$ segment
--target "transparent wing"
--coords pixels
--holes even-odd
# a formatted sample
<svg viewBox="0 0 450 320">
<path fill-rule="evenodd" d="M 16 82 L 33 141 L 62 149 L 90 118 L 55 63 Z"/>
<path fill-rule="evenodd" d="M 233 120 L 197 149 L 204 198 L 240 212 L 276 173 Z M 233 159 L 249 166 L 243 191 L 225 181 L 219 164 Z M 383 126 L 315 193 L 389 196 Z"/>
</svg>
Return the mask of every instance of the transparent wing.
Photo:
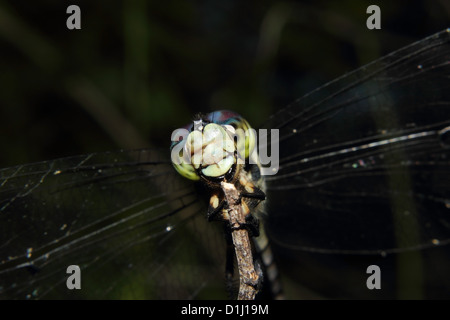
<svg viewBox="0 0 450 320">
<path fill-rule="evenodd" d="M 280 132 L 280 168 L 277 175 L 266 177 L 268 188 L 268 231 L 274 242 L 286 248 L 310 250 L 318 252 L 361 253 L 387 252 L 431 246 L 449 242 L 450 236 L 450 56 L 450 32 L 446 30 L 382 58 L 319 88 L 274 115 L 264 127 L 269 129 L 278 128 Z"/>
<path fill-rule="evenodd" d="M 217 284 L 223 293 L 222 268 L 217 267 L 226 252 L 221 250 L 224 244 L 221 233 L 209 232 L 215 227 L 206 222 L 204 207 L 193 185 L 180 180 L 169 163 L 152 150 L 138 150 L 93 154 L 8 168 L 0 171 L 0 298 L 185 298 L 202 297 L 202 292 L 208 292 L 208 297 L 215 296 L 210 292 Z M 81 270 L 81 290 L 68 290 L 66 281 L 70 275 L 65 272 L 69 265 L 78 265 Z M 219 284 L 212 281 L 219 278 Z"/>
</svg>

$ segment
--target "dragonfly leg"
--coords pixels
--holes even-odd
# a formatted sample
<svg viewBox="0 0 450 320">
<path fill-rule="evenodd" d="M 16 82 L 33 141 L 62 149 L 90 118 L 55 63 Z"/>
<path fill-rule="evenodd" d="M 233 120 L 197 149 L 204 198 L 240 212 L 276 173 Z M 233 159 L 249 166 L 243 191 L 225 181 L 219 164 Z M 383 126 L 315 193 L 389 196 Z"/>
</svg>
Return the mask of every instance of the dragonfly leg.
<svg viewBox="0 0 450 320">
<path fill-rule="evenodd" d="M 209 205 L 207 211 L 207 217 L 208 221 L 221 221 L 228 220 L 223 218 L 222 210 L 224 207 L 225 202 L 222 196 L 218 193 L 213 193 L 211 197 L 210 198 Z"/>
</svg>

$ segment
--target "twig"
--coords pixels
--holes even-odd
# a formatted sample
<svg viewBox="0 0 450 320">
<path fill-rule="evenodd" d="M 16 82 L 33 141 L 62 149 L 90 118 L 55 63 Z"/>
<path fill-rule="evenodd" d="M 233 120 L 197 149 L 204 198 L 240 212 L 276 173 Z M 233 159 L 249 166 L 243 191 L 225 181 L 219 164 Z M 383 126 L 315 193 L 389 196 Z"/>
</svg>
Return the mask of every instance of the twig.
<svg viewBox="0 0 450 320">
<path fill-rule="evenodd" d="M 245 216 L 242 211 L 239 194 L 234 185 L 222 181 L 221 186 L 226 198 L 228 205 L 229 214 L 232 233 L 232 237 L 238 264 L 240 284 L 238 298 L 238 300 L 253 300 L 258 292 L 257 288 L 260 280 L 260 275 L 256 271 L 253 261 L 252 250 L 248 232 L 246 229 L 241 227 L 245 222 Z"/>
</svg>

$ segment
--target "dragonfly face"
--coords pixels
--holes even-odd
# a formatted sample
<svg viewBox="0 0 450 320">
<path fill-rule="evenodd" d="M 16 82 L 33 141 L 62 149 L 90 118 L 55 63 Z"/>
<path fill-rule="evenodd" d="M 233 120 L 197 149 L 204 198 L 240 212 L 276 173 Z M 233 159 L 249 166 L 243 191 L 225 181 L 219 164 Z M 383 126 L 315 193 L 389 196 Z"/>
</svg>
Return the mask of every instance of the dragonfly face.
<svg viewBox="0 0 450 320">
<path fill-rule="evenodd" d="M 243 200 L 243 209 L 246 215 L 259 204 L 259 200 L 263 200 L 265 196 L 263 190 L 263 181 L 261 176 L 257 153 L 255 149 L 255 134 L 248 122 L 239 115 L 229 111 L 216 111 L 194 121 L 191 131 L 181 130 L 184 135 L 179 140 L 180 132 L 175 133 L 175 139 L 171 144 L 172 163 L 176 170 L 184 177 L 194 181 L 201 180 L 212 194 L 208 214 L 210 221 L 224 205 L 224 196 L 220 183 L 225 182 L 233 184 L 237 187 Z"/>
<path fill-rule="evenodd" d="M 450 124 L 449 70 L 450 40 L 449 31 L 443 31 L 350 73 L 308 94 L 271 117 L 262 128 L 280 130 L 280 167 L 277 175 L 265 177 L 264 223 L 283 272 L 289 275 L 287 285 L 299 275 L 307 274 L 306 285 L 317 286 L 332 297 L 398 297 L 398 292 L 407 292 L 411 285 L 424 297 L 448 296 L 450 286 L 447 275 L 450 258 L 447 245 L 450 238 L 450 172 L 448 135 Z M 206 223 L 205 194 L 195 188 L 195 184 L 176 175 L 166 151 L 140 150 L 86 155 L 8 168 L 0 170 L 0 294 L 1 298 L 102 297 L 129 298 L 128 292 L 151 298 L 212 298 L 218 292 L 224 294 L 223 275 L 225 244 L 216 224 Z M 219 171 L 209 172 L 210 162 L 176 169 L 187 176 L 210 181 L 223 177 L 234 180 L 239 169 L 225 157 L 216 163 Z M 381 266 L 383 283 L 379 296 L 366 288 L 366 267 L 373 264 Z M 79 265 L 82 272 L 82 291 L 68 291 L 66 284 L 68 265 Z M 221 151 L 232 152 L 233 148 L 226 145 Z M 332 283 L 343 290 L 332 291 Z M 203 120 L 213 123 L 212 114 Z M 410 271 L 415 282 L 407 277 Z"/>
<path fill-rule="evenodd" d="M 254 150 L 255 142 L 255 136 L 253 131 L 246 120 L 237 114 L 229 111 L 217 111 L 195 120 L 190 132 L 185 129 L 173 133 L 175 137 L 171 145 L 172 157 L 172 162 L 176 170 L 183 176 L 192 180 L 196 180 L 203 179 L 205 182 L 214 184 L 216 182 L 225 179 L 229 181 L 236 179 L 240 168 L 247 161 Z"/>
</svg>

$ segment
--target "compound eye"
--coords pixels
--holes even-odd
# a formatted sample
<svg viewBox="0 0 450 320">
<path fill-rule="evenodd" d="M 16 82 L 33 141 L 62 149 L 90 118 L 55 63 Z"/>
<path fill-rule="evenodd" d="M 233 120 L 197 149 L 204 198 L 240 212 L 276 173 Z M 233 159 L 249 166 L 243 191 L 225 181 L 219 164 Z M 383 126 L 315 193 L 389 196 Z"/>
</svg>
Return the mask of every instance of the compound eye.
<svg viewBox="0 0 450 320">
<path fill-rule="evenodd" d="M 200 180 L 200 178 L 195 169 L 192 165 L 183 163 L 181 164 L 174 164 L 174 166 L 177 172 L 184 177 L 191 180 L 195 181 Z"/>
<path fill-rule="evenodd" d="M 256 135 L 254 130 L 250 126 L 246 120 L 242 119 L 239 123 L 240 127 L 236 129 L 237 144 L 236 147 L 238 151 L 239 157 L 242 159 L 248 159 L 252 153 L 255 147 L 256 141 Z"/>
<path fill-rule="evenodd" d="M 195 168 L 192 164 L 190 160 L 187 160 L 186 154 L 185 149 L 186 151 L 186 145 L 185 147 L 184 141 L 179 142 L 183 145 L 184 143 L 184 147 L 180 150 L 178 154 L 173 155 L 171 156 L 176 158 L 174 160 L 172 157 L 172 163 L 177 172 L 184 177 L 188 179 L 193 180 L 195 181 L 200 179 L 200 177 L 197 172 Z"/>
</svg>

